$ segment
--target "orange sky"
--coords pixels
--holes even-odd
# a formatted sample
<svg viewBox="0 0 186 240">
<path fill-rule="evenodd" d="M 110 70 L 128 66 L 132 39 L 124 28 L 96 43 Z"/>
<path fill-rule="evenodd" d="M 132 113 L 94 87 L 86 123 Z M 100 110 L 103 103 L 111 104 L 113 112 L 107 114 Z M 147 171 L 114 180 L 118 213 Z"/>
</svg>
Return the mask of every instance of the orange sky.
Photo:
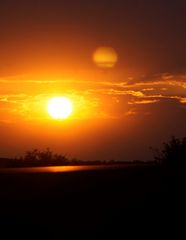
<svg viewBox="0 0 186 240">
<path fill-rule="evenodd" d="M 17 155 L 21 154 L 28 149 L 37 147 L 40 148 L 50 147 L 55 151 L 63 153 L 64 151 L 67 155 L 85 159 L 114 159 L 121 160 L 121 158 L 130 160 L 140 158 L 146 159 L 150 157 L 149 146 L 164 140 L 172 134 L 183 134 L 185 121 L 186 109 L 185 105 L 186 99 L 186 87 L 184 75 L 175 75 L 164 74 L 156 76 L 151 76 L 148 80 L 144 77 L 138 78 L 125 77 L 123 72 L 123 80 L 122 77 L 122 71 L 113 68 L 104 70 L 99 69 L 86 71 L 77 75 L 73 75 L 68 78 L 59 77 L 55 79 L 49 78 L 18 76 L 0 79 L 1 90 L 0 91 L 0 108 L 1 120 L 0 125 L 2 137 L 1 140 L 1 155 Z M 66 120 L 54 120 L 48 115 L 47 108 L 48 100 L 54 96 L 67 96 L 74 102 L 74 111 L 70 118 Z M 136 151 L 131 150 L 135 147 Z"/>
<path fill-rule="evenodd" d="M 94 1 L 87 3 L 87 1 L 61 1 L 54 0 L 28 1 L 21 1 L 2 0 L 0 4 L 0 28 L 1 32 L 0 45 L 0 134 L 0 156 L 10 156 L 21 155 L 27 150 L 34 148 L 44 148 L 49 147 L 56 152 L 65 153 L 70 156 L 89 160 L 100 159 L 105 160 L 109 159 L 126 160 L 142 159 L 147 160 L 153 158 L 148 146 L 157 146 L 172 135 L 185 136 L 186 132 L 185 124 L 186 120 L 186 57 L 185 43 L 186 39 L 185 28 L 185 3 L 181 1 L 171 1 L 137 2 L 116 0 L 112 1 Z M 49 99 L 56 96 L 67 96 L 74 102 L 74 111 L 68 120 L 60 121 L 53 120 L 47 113 L 47 104 Z M 96 48 L 102 46 L 110 46 L 118 53 L 118 63 L 112 68 L 100 68 L 92 61 L 92 56 Z"/>
</svg>

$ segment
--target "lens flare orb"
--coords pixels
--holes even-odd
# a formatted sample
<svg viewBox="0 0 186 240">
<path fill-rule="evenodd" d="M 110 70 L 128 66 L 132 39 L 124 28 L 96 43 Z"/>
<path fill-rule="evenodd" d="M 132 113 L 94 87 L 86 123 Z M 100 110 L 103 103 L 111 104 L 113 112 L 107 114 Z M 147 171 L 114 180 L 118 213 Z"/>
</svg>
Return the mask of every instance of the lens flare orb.
<svg viewBox="0 0 186 240">
<path fill-rule="evenodd" d="M 114 48 L 110 47 L 98 47 L 93 54 L 93 60 L 95 64 L 99 67 L 104 68 L 113 68 L 116 64 L 118 61 L 118 55 Z"/>
</svg>

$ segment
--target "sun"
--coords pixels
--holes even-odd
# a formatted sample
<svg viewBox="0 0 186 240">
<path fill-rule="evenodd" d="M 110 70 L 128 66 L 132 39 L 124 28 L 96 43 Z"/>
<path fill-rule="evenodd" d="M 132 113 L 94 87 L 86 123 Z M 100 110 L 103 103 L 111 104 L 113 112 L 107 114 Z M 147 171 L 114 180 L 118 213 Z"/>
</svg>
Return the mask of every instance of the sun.
<svg viewBox="0 0 186 240">
<path fill-rule="evenodd" d="M 73 106 L 72 102 L 69 98 L 65 97 L 54 97 L 50 99 L 48 103 L 48 112 L 50 116 L 54 119 L 65 119 L 69 117 L 72 114 L 73 110 Z"/>
</svg>

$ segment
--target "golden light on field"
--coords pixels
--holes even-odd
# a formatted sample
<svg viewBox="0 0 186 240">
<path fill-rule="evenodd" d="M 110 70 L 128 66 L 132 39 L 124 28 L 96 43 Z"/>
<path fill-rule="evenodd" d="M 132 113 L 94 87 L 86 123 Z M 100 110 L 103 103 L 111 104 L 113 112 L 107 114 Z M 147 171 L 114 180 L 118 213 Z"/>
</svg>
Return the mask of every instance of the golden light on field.
<svg viewBox="0 0 186 240">
<path fill-rule="evenodd" d="M 48 103 L 48 112 L 51 117 L 55 119 L 65 119 L 69 117 L 72 114 L 73 110 L 73 106 L 72 102 L 69 98 L 65 97 L 53 97 L 55 98 L 51 98 Z"/>
<path fill-rule="evenodd" d="M 114 48 L 110 47 L 101 47 L 97 48 L 93 55 L 93 60 L 98 67 L 106 68 L 110 68 L 114 67 L 118 60 L 118 55 Z"/>
</svg>

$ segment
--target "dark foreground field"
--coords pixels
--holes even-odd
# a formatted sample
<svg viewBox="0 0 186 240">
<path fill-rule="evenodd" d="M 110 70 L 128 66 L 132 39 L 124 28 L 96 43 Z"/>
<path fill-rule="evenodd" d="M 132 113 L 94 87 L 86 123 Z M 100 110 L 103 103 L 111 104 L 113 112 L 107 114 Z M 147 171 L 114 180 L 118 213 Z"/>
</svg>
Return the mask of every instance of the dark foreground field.
<svg viewBox="0 0 186 240">
<path fill-rule="evenodd" d="M 115 234 L 117 233 L 125 235 L 129 228 L 135 232 L 139 225 L 142 231 L 150 227 L 155 232 L 169 222 L 173 224 L 181 220 L 181 216 L 185 218 L 186 192 L 185 183 L 185 174 L 175 171 L 166 170 L 156 166 L 142 166 L 117 169 L 95 170 L 89 171 L 58 173 L 23 173 L 19 174 L 5 173 L 0 173 L 0 205 L 1 209 L 0 216 L 0 233 L 8 235 L 13 233 L 20 235 L 26 231 L 30 235 L 38 233 L 51 237 L 56 234 L 65 235 L 77 234 L 91 236 L 95 234 Z M 176 213 L 177 218 L 173 217 Z M 169 231 L 172 230 L 170 225 Z"/>
</svg>

